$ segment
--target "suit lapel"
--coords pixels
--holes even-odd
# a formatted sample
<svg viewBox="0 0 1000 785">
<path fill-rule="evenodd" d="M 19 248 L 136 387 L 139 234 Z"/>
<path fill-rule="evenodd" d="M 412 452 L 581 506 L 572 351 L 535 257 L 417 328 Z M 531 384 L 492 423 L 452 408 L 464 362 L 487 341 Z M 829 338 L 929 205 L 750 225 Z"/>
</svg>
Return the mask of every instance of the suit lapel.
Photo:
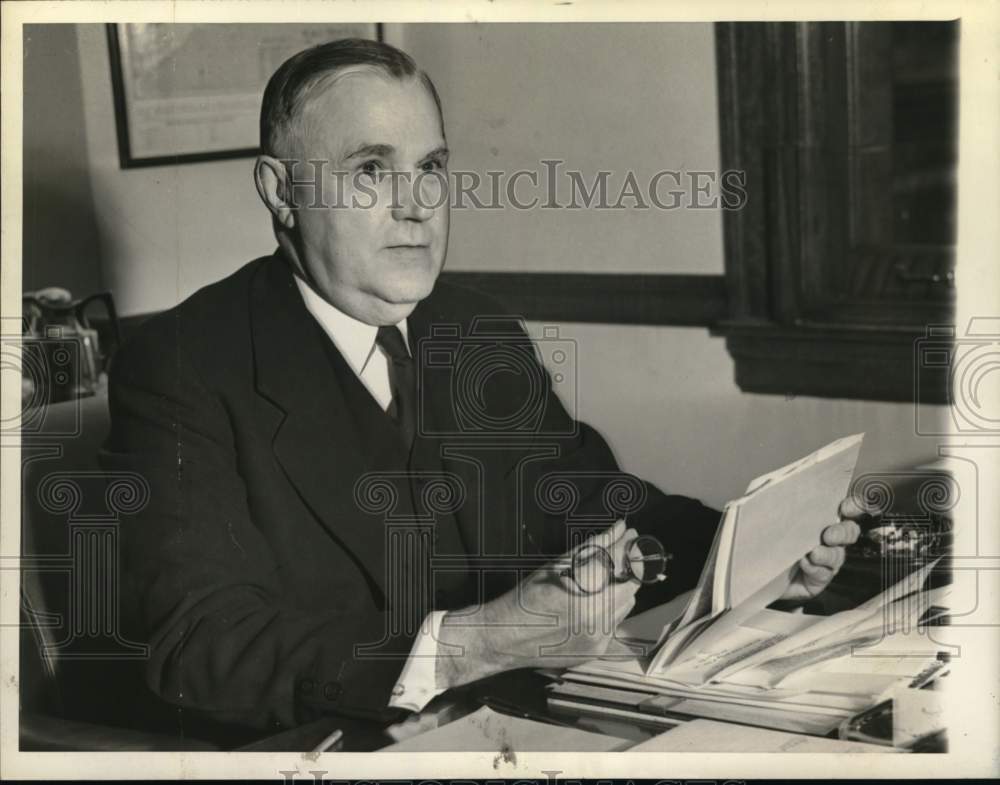
<svg viewBox="0 0 1000 785">
<path fill-rule="evenodd" d="M 519 504 L 525 503 L 519 498 L 511 498 L 512 474 L 527 460 L 552 455 L 553 446 L 547 439 L 539 443 L 531 438 L 513 438 L 506 434 L 473 439 L 437 435 L 435 449 L 445 470 L 458 476 L 466 490 L 465 504 L 455 514 L 467 551 L 471 554 L 519 554 L 522 548 Z M 522 340 L 515 317 L 491 313 L 470 315 L 453 293 L 439 289 L 418 305 L 409 319 L 411 350 L 418 363 L 420 386 L 418 422 L 420 432 L 461 434 L 462 428 L 456 413 L 451 373 L 443 368 L 443 357 L 449 352 L 456 359 L 464 341 L 467 347 L 473 316 L 492 317 L 489 328 L 495 333 L 509 335 L 511 340 Z M 519 377 L 507 382 L 505 373 L 490 378 L 492 387 L 489 399 L 503 402 L 522 401 L 529 392 Z M 438 355 L 434 368 L 428 368 L 425 361 L 432 350 Z M 458 319 L 455 314 L 464 312 L 467 317 Z M 531 489 L 521 489 L 521 494 L 529 494 Z"/>
<path fill-rule="evenodd" d="M 277 253 L 258 271 L 252 290 L 251 314 L 257 391 L 284 413 L 273 437 L 273 451 L 284 472 L 308 507 L 334 538 L 343 543 L 385 598 L 385 529 L 380 515 L 370 515 L 361 510 L 355 500 L 354 487 L 359 477 L 372 468 L 371 441 L 363 438 L 344 392 L 344 384 L 359 380 L 342 378 L 344 367 L 353 376 L 345 361 L 333 365 L 323 342 L 328 340 L 305 307 L 288 264 Z"/>
<path fill-rule="evenodd" d="M 422 449 L 434 454 L 445 471 L 455 475 L 465 490 L 465 502 L 454 514 L 466 551 L 470 554 L 484 553 L 485 539 L 483 529 L 489 512 L 484 506 L 489 500 L 483 498 L 484 479 L 476 455 L 467 449 L 469 440 L 442 434 L 454 434 L 459 431 L 453 399 L 450 373 L 437 366 L 429 369 L 425 361 L 429 352 L 454 351 L 456 357 L 462 334 L 470 325 L 457 322 L 454 315 L 448 315 L 449 304 L 436 292 L 416 306 L 408 321 L 408 342 L 418 368 L 418 443 L 423 441 Z M 441 328 L 442 335 L 434 336 L 434 327 Z M 455 338 L 449 337 L 454 330 Z"/>
</svg>

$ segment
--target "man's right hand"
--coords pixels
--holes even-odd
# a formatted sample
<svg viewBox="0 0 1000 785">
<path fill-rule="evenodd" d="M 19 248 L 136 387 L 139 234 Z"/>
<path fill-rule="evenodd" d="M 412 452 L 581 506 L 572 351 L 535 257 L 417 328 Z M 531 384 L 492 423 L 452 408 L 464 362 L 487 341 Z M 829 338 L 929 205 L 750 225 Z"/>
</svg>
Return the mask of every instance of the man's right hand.
<svg viewBox="0 0 1000 785">
<path fill-rule="evenodd" d="M 507 670 L 525 667 L 568 667 L 606 654 L 629 654 L 629 649 L 614 638 L 615 629 L 633 608 L 639 581 L 610 582 L 603 590 L 590 594 L 584 593 L 571 576 L 560 574 L 569 566 L 574 552 L 592 545 L 603 547 L 613 558 L 616 575 L 622 572 L 626 552 L 638 533 L 619 520 L 613 527 L 591 538 L 563 557 L 535 571 L 508 592 L 481 606 L 451 612 L 443 619 L 438 646 L 436 675 L 439 688 L 451 688 Z M 590 563 L 595 570 L 604 568 L 595 561 Z"/>
</svg>

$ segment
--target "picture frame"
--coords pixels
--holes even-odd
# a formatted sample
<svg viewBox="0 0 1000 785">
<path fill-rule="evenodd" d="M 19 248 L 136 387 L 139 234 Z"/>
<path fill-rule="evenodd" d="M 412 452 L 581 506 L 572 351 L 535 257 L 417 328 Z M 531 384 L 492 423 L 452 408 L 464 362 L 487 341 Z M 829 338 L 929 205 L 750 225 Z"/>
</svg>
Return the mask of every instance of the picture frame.
<svg viewBox="0 0 1000 785">
<path fill-rule="evenodd" d="M 248 24 L 242 25 L 106 24 L 120 165 L 123 169 L 193 163 L 255 156 L 259 150 L 259 102 L 268 78 L 285 59 L 308 46 L 337 38 L 358 37 L 382 40 L 383 30 L 380 23 L 343 23 L 335 24 Z"/>
</svg>

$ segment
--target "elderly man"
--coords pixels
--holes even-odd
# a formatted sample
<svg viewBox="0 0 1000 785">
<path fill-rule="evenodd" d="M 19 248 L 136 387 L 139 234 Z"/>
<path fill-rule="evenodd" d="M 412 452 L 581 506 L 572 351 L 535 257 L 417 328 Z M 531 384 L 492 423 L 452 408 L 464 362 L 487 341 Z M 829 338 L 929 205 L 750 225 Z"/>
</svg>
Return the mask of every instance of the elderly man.
<svg viewBox="0 0 1000 785">
<path fill-rule="evenodd" d="M 618 564 L 638 533 L 655 533 L 676 557 L 668 580 L 648 597 L 662 599 L 694 585 L 714 535 L 718 512 L 622 475 L 601 435 L 566 414 L 519 323 L 486 296 L 438 282 L 448 246 L 449 206 L 439 190 L 446 179 L 448 151 L 438 94 L 407 55 L 383 43 L 345 39 L 299 53 L 278 68 L 264 94 L 255 184 L 272 220 L 279 248 L 145 323 L 117 358 L 111 381 L 112 430 L 106 449 L 107 463 L 143 473 L 152 488 L 148 507 L 122 528 L 127 597 L 151 647 L 147 683 L 165 702 L 229 721 L 274 728 L 327 712 L 391 721 L 446 689 L 514 668 L 563 665 L 616 650 L 613 628 L 634 606 L 638 580 L 611 581 L 597 596 L 582 594 L 559 555 L 583 544 L 602 545 Z M 822 542 L 803 559 L 785 597 L 798 603 L 819 593 L 837 570 L 858 528 L 833 512 Z M 463 367 L 494 360 L 505 373 L 474 372 L 472 392 L 455 382 Z M 632 498 L 616 505 L 608 488 L 631 482 Z M 571 508 L 550 493 L 553 477 L 565 484 Z M 488 342 L 474 335 L 488 322 Z M 529 417 L 515 417 L 526 400 Z"/>
</svg>

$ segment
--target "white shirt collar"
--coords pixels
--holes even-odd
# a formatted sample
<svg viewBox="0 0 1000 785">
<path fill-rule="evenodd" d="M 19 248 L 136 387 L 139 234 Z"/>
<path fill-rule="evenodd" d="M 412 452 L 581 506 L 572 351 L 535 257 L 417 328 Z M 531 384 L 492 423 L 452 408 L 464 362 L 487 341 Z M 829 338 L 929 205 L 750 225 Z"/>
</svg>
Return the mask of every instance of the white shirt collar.
<svg viewBox="0 0 1000 785">
<path fill-rule="evenodd" d="M 324 299 L 297 275 L 293 275 L 295 282 L 303 297 L 306 308 L 317 321 L 337 347 L 356 375 L 362 375 L 375 349 L 375 340 L 378 328 L 358 320 L 341 311 Z M 396 325 L 405 339 L 408 337 L 406 319 Z"/>
</svg>

